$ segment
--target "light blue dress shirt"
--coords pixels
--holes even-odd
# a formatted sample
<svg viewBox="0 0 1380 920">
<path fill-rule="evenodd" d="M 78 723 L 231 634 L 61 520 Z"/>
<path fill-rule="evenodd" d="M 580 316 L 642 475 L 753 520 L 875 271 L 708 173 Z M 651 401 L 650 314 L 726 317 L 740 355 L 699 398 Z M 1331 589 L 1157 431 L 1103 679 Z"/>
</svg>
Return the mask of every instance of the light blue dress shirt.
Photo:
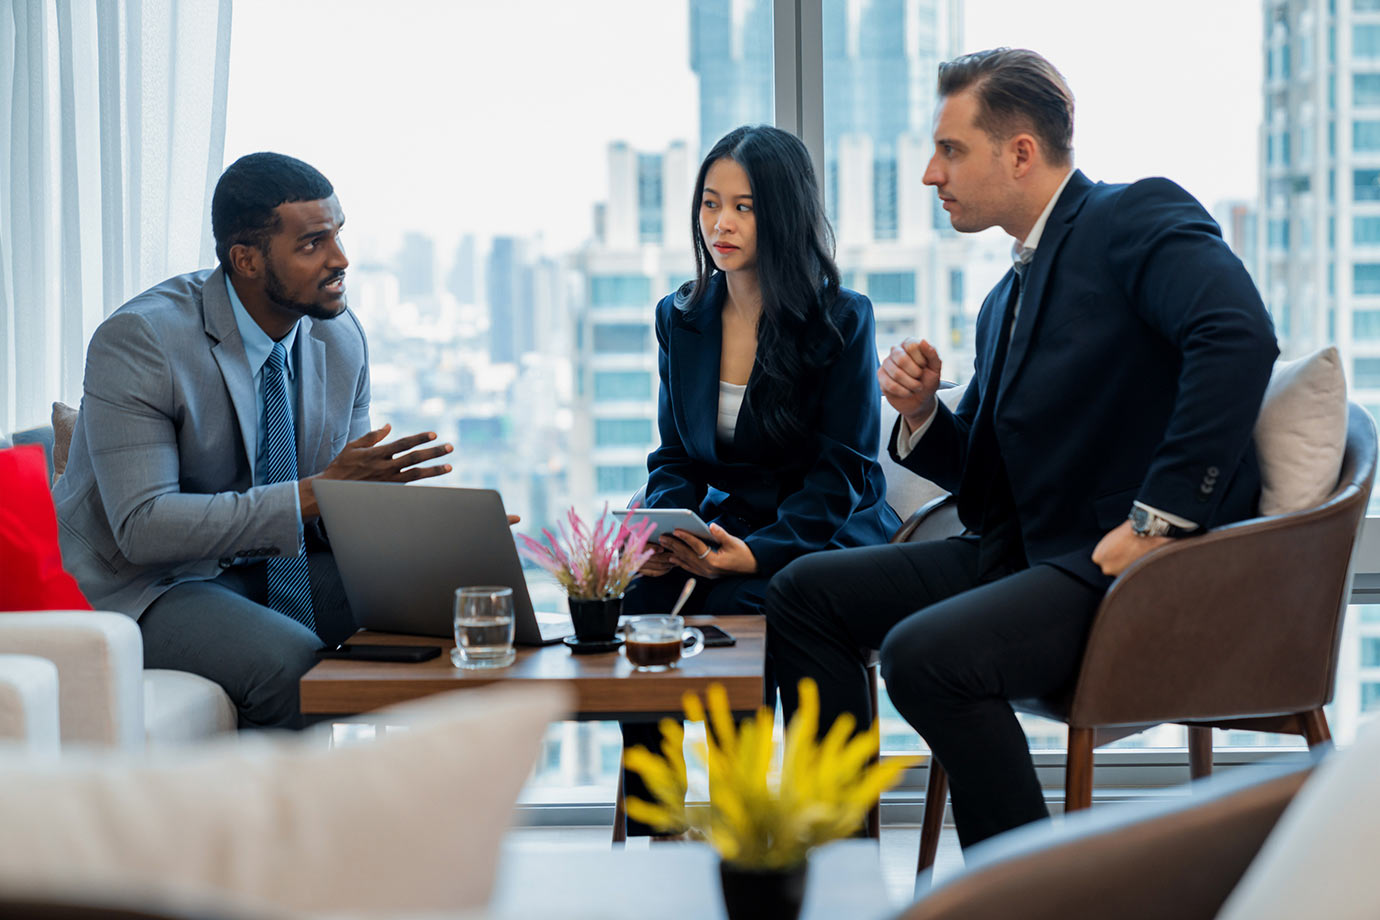
<svg viewBox="0 0 1380 920">
<path fill-rule="evenodd" d="M 266 485 L 265 474 L 267 467 L 267 446 L 264 434 L 266 425 L 264 391 L 264 367 L 276 343 L 248 313 L 227 275 L 225 282 L 234 315 L 254 382 L 258 411 L 256 417 L 256 443 L 253 449 L 254 464 L 253 477 L 255 486 Z M 286 352 L 284 390 L 288 398 L 288 413 L 294 420 L 297 400 L 295 339 L 300 325 L 300 319 L 281 340 Z M 294 491 L 299 529 L 301 525 L 300 498 Z"/>
</svg>

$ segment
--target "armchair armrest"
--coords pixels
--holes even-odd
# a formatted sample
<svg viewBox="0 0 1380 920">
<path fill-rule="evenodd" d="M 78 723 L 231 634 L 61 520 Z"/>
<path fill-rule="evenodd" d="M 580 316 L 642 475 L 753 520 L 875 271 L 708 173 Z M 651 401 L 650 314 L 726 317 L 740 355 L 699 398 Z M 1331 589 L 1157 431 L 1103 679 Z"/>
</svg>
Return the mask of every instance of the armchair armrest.
<svg viewBox="0 0 1380 920">
<path fill-rule="evenodd" d="M 964 528 L 957 516 L 957 503 L 951 494 L 945 493 L 928 501 L 909 516 L 891 538 L 890 543 L 903 543 L 942 539 L 962 533 Z"/>
<path fill-rule="evenodd" d="M 142 639 L 136 621 L 122 613 L 82 611 L 45 611 L 0 614 L 0 653 L 31 655 L 48 659 L 57 667 L 61 736 L 62 742 L 110 745 L 131 750 L 143 750 L 144 744 Z"/>
<path fill-rule="evenodd" d="M 1319 707 L 1331 699 L 1342 619 L 1347 567 L 1365 497 L 1353 484 L 1325 505 L 1295 513 L 1249 520 L 1173 542 L 1133 564 L 1114 583 L 1103 600 L 1090 632 L 1068 720 L 1075 726 L 1124 725 L 1301 712 Z"/>
<path fill-rule="evenodd" d="M 15 741 L 25 750 L 48 753 L 57 753 L 59 746 L 58 671 L 51 661 L 36 656 L 0 654 L 0 742 Z"/>
</svg>

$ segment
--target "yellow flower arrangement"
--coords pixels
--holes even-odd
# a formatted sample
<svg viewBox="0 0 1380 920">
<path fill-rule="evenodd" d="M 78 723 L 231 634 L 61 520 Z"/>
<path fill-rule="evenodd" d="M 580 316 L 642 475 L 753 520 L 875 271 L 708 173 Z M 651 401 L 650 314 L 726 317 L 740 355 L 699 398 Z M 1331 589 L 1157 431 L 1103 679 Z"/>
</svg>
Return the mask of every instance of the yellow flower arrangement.
<svg viewBox="0 0 1380 920">
<path fill-rule="evenodd" d="M 710 841 L 725 862 L 748 868 L 781 870 L 799 865 L 814 846 L 853 834 L 862 824 L 869 809 L 907 768 L 920 762 L 916 757 L 876 760 L 880 739 L 878 725 L 854 735 L 855 719 L 848 713 L 839 716 L 822 740 L 817 740 L 819 709 L 818 687 L 808 677 L 799 684 L 800 705 L 786 730 L 784 748 L 776 763 L 772 734 L 774 712 L 764 707 L 739 727 L 735 726 L 724 687 L 716 683 L 707 688 L 707 710 L 696 695 L 687 692 L 682 700 L 687 720 L 706 723 L 707 742 L 693 749 L 709 771 L 710 808 L 688 810 L 684 802 L 687 786 L 683 727 L 678 720 L 662 719 L 662 756 L 639 746 L 625 752 L 625 765 L 640 774 L 657 802 L 628 797 L 627 815 L 665 833 L 689 832 Z"/>
</svg>

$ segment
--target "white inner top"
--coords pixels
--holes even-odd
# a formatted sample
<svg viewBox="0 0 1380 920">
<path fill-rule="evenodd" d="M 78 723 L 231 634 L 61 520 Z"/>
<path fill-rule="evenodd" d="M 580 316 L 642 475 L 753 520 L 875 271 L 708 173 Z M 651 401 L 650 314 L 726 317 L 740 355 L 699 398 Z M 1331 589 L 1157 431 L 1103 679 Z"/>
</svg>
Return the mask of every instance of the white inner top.
<svg viewBox="0 0 1380 920">
<path fill-rule="evenodd" d="M 721 380 L 718 411 L 717 436 L 720 441 L 731 443 L 733 439 L 738 417 L 746 389 L 746 385 L 736 385 Z"/>
</svg>

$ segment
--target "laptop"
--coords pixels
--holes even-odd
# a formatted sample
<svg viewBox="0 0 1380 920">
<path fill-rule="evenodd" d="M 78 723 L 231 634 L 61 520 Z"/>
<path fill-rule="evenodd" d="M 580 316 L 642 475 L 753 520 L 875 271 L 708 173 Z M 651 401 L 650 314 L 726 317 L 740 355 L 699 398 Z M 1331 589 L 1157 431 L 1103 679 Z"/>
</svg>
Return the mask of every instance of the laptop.
<svg viewBox="0 0 1380 920">
<path fill-rule="evenodd" d="M 512 588 L 517 645 L 551 645 L 574 631 L 568 614 L 535 614 L 500 495 L 494 490 L 424 486 L 358 481 L 314 479 L 312 486 L 357 626 L 368 630 L 452 638 L 454 591 L 466 585 L 498 585 Z"/>
</svg>

